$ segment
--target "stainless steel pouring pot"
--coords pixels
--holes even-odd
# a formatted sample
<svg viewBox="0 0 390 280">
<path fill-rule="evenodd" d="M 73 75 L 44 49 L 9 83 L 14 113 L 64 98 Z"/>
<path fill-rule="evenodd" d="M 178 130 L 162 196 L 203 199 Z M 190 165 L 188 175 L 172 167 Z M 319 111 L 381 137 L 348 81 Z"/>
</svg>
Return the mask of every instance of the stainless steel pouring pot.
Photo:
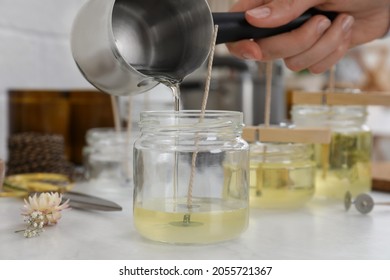
<svg viewBox="0 0 390 280">
<path fill-rule="evenodd" d="M 246 21 L 244 13 L 218 13 L 212 14 L 206 0 L 90 0 L 80 10 L 74 21 L 71 37 L 71 46 L 74 59 L 85 78 L 94 86 L 104 92 L 115 95 L 127 95 L 143 92 L 152 88 L 162 81 L 170 81 L 177 84 L 202 65 L 208 56 L 212 37 L 214 24 L 219 24 L 217 43 L 231 42 L 246 38 L 260 38 L 274 35 L 296 28 L 318 11 L 309 11 L 294 21 L 284 26 L 268 29 L 251 27 Z"/>
<path fill-rule="evenodd" d="M 209 43 L 212 39 L 213 22 L 209 8 L 205 0 L 91 0 L 82 7 L 74 21 L 71 37 L 71 46 L 74 59 L 83 75 L 92 85 L 105 92 L 115 95 L 125 95 L 142 92 L 150 89 L 157 85 L 160 79 L 170 79 L 180 81 L 188 74 L 192 72 L 204 62 L 209 52 Z"/>
</svg>

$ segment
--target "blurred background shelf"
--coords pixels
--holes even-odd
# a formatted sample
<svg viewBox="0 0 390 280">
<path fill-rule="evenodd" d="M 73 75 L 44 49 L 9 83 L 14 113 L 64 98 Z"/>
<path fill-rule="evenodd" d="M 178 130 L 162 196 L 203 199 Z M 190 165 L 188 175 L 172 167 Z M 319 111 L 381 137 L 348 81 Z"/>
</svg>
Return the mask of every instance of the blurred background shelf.
<svg viewBox="0 0 390 280">
<path fill-rule="evenodd" d="M 111 103 L 109 95 L 100 92 L 95 90 L 63 90 L 13 89 L 9 91 L 9 135 L 25 132 L 34 132 L 56 134 L 62 135 L 65 140 L 65 152 L 68 160 L 76 164 L 82 164 L 82 148 L 86 145 L 85 136 L 87 131 L 92 128 L 101 127 L 113 127 L 114 123 Z"/>
</svg>

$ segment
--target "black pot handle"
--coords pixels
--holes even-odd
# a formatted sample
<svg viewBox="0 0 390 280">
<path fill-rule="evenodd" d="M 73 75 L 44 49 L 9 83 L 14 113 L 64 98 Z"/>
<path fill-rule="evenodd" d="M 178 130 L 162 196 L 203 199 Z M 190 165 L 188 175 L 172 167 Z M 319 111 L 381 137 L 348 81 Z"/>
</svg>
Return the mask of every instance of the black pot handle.
<svg viewBox="0 0 390 280">
<path fill-rule="evenodd" d="M 333 21 L 338 16 L 336 12 L 323 11 L 312 8 L 307 11 L 297 18 L 289 23 L 285 25 L 273 28 L 260 28 L 252 26 L 246 21 L 244 12 L 237 12 L 215 13 L 212 14 L 214 22 L 214 25 L 218 25 L 217 45 L 218 44 L 238 41 L 245 39 L 259 39 L 276 35 L 290 31 L 299 27 L 313 16 L 319 14 L 324 15 Z"/>
</svg>

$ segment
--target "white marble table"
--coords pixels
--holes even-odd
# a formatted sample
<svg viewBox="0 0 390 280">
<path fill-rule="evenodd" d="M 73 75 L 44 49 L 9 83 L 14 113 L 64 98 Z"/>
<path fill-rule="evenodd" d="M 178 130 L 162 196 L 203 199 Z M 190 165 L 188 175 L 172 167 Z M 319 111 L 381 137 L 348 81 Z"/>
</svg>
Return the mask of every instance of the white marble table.
<svg viewBox="0 0 390 280">
<path fill-rule="evenodd" d="M 181 260 L 189 260 L 193 259 L 204 260 L 226 259 L 237 260 L 247 259 L 286 260 L 294 259 L 299 260 L 339 260 L 343 259 L 362 260 L 390 259 L 390 207 L 378 206 L 368 215 L 361 215 L 353 208 L 347 213 L 341 204 L 327 204 L 313 200 L 305 208 L 293 211 L 276 211 L 255 209 L 251 210 L 249 229 L 240 237 L 231 241 L 209 245 L 187 246 L 162 244 L 146 240 L 139 236 L 132 223 L 132 188 L 100 183 L 98 184 L 81 184 L 76 186 L 76 190 L 101 196 L 116 202 L 124 208 L 122 212 L 83 211 L 72 209 L 64 214 L 58 225 L 48 228 L 39 237 L 27 239 L 13 231 L 24 228 L 24 224 L 20 211 L 24 202 L 14 198 L 0 198 L 0 259 L 5 260 L 51 259 L 62 260 L 113 260 L 136 259 L 150 260 L 154 259 Z M 371 193 L 376 201 L 390 201 L 390 194 L 380 193 Z"/>
</svg>

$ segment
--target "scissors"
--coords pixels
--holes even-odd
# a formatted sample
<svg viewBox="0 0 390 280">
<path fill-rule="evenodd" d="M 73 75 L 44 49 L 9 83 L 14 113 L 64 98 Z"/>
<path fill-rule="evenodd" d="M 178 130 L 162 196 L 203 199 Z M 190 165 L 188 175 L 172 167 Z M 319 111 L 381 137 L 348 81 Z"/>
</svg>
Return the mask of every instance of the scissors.
<svg viewBox="0 0 390 280">
<path fill-rule="evenodd" d="M 2 189 L 0 192 L 0 197 L 26 197 L 34 193 L 49 192 L 58 192 L 62 194 L 63 200 L 69 199 L 69 204 L 72 208 L 81 209 L 85 209 L 107 211 L 121 211 L 122 207 L 114 202 L 102 198 L 78 192 L 71 191 L 75 184 L 65 175 L 53 173 L 28 173 L 26 174 L 13 175 L 5 177 Z"/>
</svg>

